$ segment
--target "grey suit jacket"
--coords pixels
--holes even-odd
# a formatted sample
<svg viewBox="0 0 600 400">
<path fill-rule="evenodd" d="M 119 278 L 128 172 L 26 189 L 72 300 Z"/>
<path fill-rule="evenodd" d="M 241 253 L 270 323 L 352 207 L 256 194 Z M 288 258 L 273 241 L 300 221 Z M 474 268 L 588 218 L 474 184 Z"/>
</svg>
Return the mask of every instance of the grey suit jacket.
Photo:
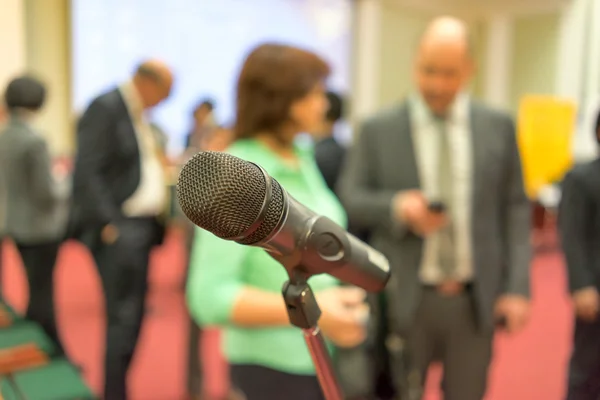
<svg viewBox="0 0 600 400">
<path fill-rule="evenodd" d="M 529 296 L 529 268 L 531 254 L 529 240 L 531 207 L 524 190 L 520 159 L 512 120 L 506 115 L 472 102 L 470 111 L 473 157 L 472 239 L 474 278 L 473 282 L 478 321 L 483 329 L 494 329 L 493 309 L 496 298 L 505 292 Z M 352 222 L 373 232 L 371 244 L 387 256 L 391 264 L 392 276 L 386 289 L 390 329 L 396 334 L 405 335 L 411 326 L 420 294 L 419 270 L 423 252 L 423 239 L 392 219 L 391 202 L 396 193 L 406 190 L 420 188 L 419 175 L 412 138 L 409 103 L 382 112 L 365 122 L 351 151 L 339 185 L 339 193 Z"/>
<path fill-rule="evenodd" d="M 42 243 L 61 239 L 65 233 L 68 211 L 68 185 L 60 186 L 52 177 L 50 156 L 45 140 L 31 129 L 28 125 L 14 116 L 0 133 L 0 189 L 4 202 L 4 233 L 19 243 L 28 244 Z"/>
</svg>

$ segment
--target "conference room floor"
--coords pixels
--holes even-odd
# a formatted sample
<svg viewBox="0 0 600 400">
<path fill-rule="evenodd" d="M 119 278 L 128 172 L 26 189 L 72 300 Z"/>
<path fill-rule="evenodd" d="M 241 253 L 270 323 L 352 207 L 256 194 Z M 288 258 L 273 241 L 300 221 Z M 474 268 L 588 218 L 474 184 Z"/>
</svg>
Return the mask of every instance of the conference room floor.
<svg viewBox="0 0 600 400">
<path fill-rule="evenodd" d="M 538 254 L 532 266 L 533 282 L 533 311 L 531 321 L 525 331 L 515 336 L 498 335 L 487 400 L 561 400 L 564 387 L 571 331 L 571 312 L 565 290 L 565 274 L 560 255 L 555 252 Z M 150 275 L 151 289 L 148 301 L 149 311 L 131 374 L 133 400 L 174 400 L 185 399 L 187 333 L 188 329 L 182 286 L 185 256 L 181 234 L 175 230 L 169 236 L 164 246 L 154 254 Z M 61 251 L 57 276 L 57 304 L 61 331 L 65 338 L 67 348 L 75 362 L 82 365 L 86 380 L 96 392 L 101 388 L 102 376 L 103 333 L 104 315 L 100 286 L 90 257 L 83 247 L 75 243 L 67 243 Z M 15 250 L 10 244 L 6 244 L 3 284 L 5 297 L 19 310 L 24 310 L 28 296 L 25 276 Z M 223 378 L 216 372 L 219 358 L 212 356 L 207 361 L 210 377 L 208 382 L 213 392 L 223 385 Z M 435 369 L 428 383 L 427 400 L 438 400 L 439 370 Z M 211 332 L 203 346 L 212 348 L 218 344 L 218 336 Z"/>
</svg>

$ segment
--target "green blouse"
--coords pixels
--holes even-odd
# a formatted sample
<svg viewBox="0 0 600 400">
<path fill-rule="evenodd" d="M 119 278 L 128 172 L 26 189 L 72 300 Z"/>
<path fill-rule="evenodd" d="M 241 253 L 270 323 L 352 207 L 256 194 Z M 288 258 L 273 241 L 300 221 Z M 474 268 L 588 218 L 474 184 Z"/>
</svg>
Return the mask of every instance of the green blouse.
<svg viewBox="0 0 600 400">
<path fill-rule="evenodd" d="M 300 329 L 292 326 L 255 328 L 239 327 L 230 323 L 232 308 L 241 289 L 248 286 L 275 293 L 281 293 L 282 285 L 288 278 L 284 268 L 263 250 L 255 247 L 240 245 L 234 242 L 221 239 L 198 227 L 193 248 L 187 290 L 187 302 L 192 316 L 199 324 L 222 326 L 224 331 L 223 351 L 230 364 L 248 364 L 259 365 L 294 374 L 315 374 L 314 368 Z M 295 150 L 300 162 L 297 168 L 290 167 L 277 155 L 257 140 L 247 139 L 235 142 L 228 150 L 230 154 L 259 164 L 295 198 L 308 207 L 343 226 L 347 224 L 345 212 L 335 196 L 327 187 L 315 163 L 312 147 L 296 145 Z M 338 284 L 337 280 L 327 274 L 311 277 L 309 283 L 315 292 Z"/>
</svg>

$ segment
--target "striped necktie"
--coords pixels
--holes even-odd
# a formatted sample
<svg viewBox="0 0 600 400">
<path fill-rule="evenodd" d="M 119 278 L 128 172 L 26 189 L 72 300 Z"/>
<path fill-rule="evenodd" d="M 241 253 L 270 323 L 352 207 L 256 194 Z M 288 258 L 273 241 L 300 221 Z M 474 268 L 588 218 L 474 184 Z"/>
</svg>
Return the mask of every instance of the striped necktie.
<svg viewBox="0 0 600 400">
<path fill-rule="evenodd" d="M 455 250 L 454 231 L 451 220 L 453 193 L 453 171 L 451 159 L 452 155 L 447 132 L 447 121 L 441 120 L 438 123 L 438 180 L 439 200 L 445 204 L 446 208 L 446 214 L 449 219 L 448 223 L 439 233 L 439 250 L 438 257 L 439 267 L 444 279 L 451 279 L 455 270 L 456 258 Z"/>
</svg>

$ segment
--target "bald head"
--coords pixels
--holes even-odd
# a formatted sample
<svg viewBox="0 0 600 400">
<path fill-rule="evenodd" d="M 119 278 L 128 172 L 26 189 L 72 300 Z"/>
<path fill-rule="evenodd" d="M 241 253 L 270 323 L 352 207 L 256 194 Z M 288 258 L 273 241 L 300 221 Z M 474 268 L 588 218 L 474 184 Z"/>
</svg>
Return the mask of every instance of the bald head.
<svg viewBox="0 0 600 400">
<path fill-rule="evenodd" d="M 420 40 L 415 62 L 415 79 L 420 92 L 432 112 L 439 115 L 443 115 L 447 113 L 452 105 L 456 96 L 466 85 L 472 76 L 473 68 L 472 51 L 469 30 L 466 24 L 461 20 L 451 17 L 441 17 L 432 21 L 427 27 Z"/>
<path fill-rule="evenodd" d="M 149 108 L 154 107 L 169 96 L 173 82 L 173 75 L 171 70 L 164 62 L 157 60 L 148 60 L 141 63 L 136 69 L 133 79 L 133 81 L 136 86 L 144 104 L 145 108 Z"/>
<path fill-rule="evenodd" d="M 462 51 L 466 57 L 471 56 L 471 43 L 469 30 L 466 24 L 461 20 L 451 17 L 441 17 L 434 20 L 429 24 L 421 37 L 419 45 L 420 52 L 425 49 L 445 47 L 454 47 L 458 51 Z"/>
</svg>

